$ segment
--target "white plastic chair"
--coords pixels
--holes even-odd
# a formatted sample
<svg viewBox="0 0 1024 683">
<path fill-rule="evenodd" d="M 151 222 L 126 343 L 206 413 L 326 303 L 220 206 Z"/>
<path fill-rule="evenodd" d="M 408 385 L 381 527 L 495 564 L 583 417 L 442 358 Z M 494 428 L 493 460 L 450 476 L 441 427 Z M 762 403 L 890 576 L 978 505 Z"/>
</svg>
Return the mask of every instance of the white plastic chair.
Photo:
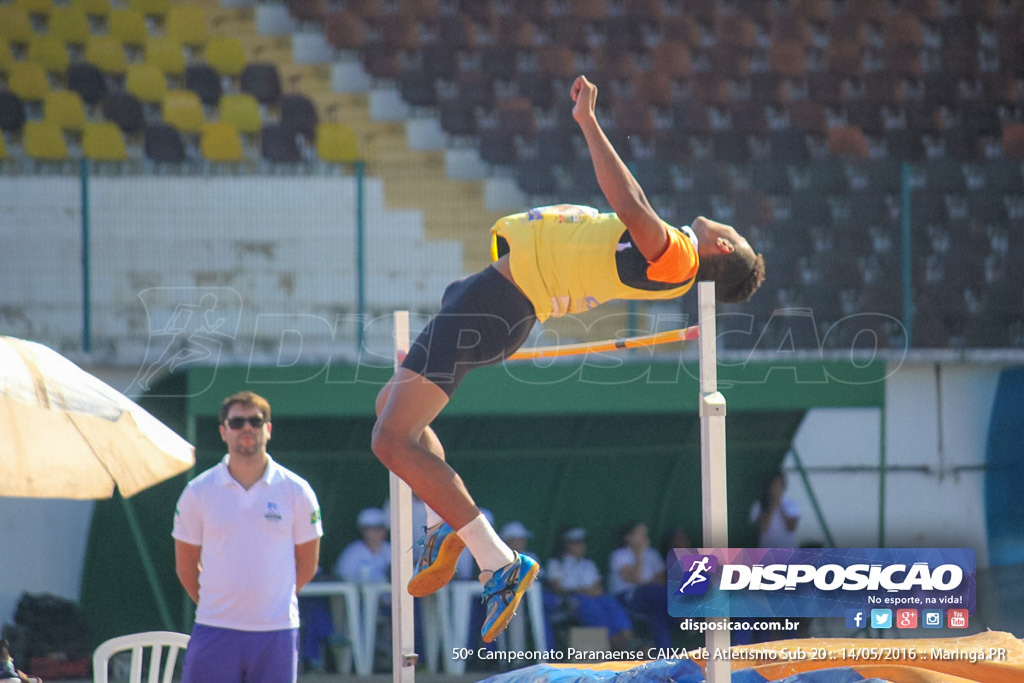
<svg viewBox="0 0 1024 683">
<path fill-rule="evenodd" d="M 93 683 L 108 683 L 108 664 L 113 654 L 131 649 L 130 675 L 129 683 L 142 683 L 144 650 L 151 650 L 148 683 L 171 683 L 179 650 L 186 649 L 190 639 L 190 635 L 167 631 L 150 631 L 116 637 L 106 641 L 97 647 L 93 655 Z M 166 659 L 163 653 L 167 647 Z M 161 661 L 164 662 L 161 675 Z"/>
</svg>

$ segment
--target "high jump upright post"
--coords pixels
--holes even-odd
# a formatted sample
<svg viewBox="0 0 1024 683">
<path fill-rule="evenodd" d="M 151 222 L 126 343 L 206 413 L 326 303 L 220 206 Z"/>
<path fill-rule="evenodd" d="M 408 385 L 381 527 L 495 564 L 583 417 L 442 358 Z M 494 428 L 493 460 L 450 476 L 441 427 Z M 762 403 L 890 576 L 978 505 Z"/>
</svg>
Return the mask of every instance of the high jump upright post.
<svg viewBox="0 0 1024 683">
<path fill-rule="evenodd" d="M 392 614 L 392 660 L 393 682 L 398 683 L 413 683 L 418 656 L 415 651 L 414 632 L 414 600 L 405 588 L 412 577 L 413 566 L 412 561 L 413 534 L 412 521 L 412 496 L 410 487 L 393 472 L 389 476 L 392 574 L 391 578 Z M 395 311 L 393 315 L 395 352 L 394 363 L 396 371 L 410 348 L 409 311 Z"/>
<path fill-rule="evenodd" d="M 701 458 L 703 540 L 704 547 L 717 548 L 728 548 L 725 429 L 726 401 L 717 386 L 717 344 L 715 286 L 713 281 L 698 282 L 699 334 L 699 358 Z M 728 650 L 731 640 L 726 618 L 721 618 L 719 628 L 709 628 L 705 633 L 708 656 L 706 663 L 706 682 L 711 683 L 723 683 L 731 679 L 731 661 L 715 654 Z"/>
</svg>

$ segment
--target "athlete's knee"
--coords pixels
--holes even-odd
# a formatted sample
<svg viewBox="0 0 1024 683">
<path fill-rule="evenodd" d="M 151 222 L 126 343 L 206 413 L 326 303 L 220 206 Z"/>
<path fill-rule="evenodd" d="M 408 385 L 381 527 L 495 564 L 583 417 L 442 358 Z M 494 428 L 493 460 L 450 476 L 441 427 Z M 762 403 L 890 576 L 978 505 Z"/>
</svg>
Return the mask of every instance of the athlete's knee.
<svg viewBox="0 0 1024 683">
<path fill-rule="evenodd" d="M 378 416 L 372 431 L 371 442 L 371 450 L 381 463 L 390 469 L 400 456 L 408 441 L 407 436 L 401 435 L 391 428 L 387 419 Z"/>
</svg>

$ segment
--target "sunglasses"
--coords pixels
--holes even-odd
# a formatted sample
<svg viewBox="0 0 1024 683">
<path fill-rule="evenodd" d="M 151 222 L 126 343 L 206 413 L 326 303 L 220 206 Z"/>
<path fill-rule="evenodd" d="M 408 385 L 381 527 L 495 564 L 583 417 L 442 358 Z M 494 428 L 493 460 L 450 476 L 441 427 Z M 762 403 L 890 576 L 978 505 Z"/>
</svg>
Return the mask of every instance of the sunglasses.
<svg viewBox="0 0 1024 683">
<path fill-rule="evenodd" d="M 241 430 L 246 423 L 255 429 L 259 429 L 264 425 L 265 421 L 262 416 L 251 416 L 249 417 L 233 417 L 226 420 L 225 423 L 230 429 L 237 430 Z"/>
</svg>

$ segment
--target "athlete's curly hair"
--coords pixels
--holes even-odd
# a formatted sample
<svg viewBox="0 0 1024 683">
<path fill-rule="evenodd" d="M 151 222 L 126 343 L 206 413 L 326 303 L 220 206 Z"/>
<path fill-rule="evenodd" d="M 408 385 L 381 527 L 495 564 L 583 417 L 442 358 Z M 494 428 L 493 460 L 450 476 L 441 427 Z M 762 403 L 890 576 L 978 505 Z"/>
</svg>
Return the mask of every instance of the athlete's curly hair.
<svg viewBox="0 0 1024 683">
<path fill-rule="evenodd" d="M 748 301 L 765 280 L 765 262 L 762 254 L 757 254 L 751 249 L 736 249 L 735 251 L 706 256 L 701 259 L 696 279 L 706 281 L 713 280 L 716 284 L 716 300 L 727 303 L 735 303 Z"/>
</svg>

